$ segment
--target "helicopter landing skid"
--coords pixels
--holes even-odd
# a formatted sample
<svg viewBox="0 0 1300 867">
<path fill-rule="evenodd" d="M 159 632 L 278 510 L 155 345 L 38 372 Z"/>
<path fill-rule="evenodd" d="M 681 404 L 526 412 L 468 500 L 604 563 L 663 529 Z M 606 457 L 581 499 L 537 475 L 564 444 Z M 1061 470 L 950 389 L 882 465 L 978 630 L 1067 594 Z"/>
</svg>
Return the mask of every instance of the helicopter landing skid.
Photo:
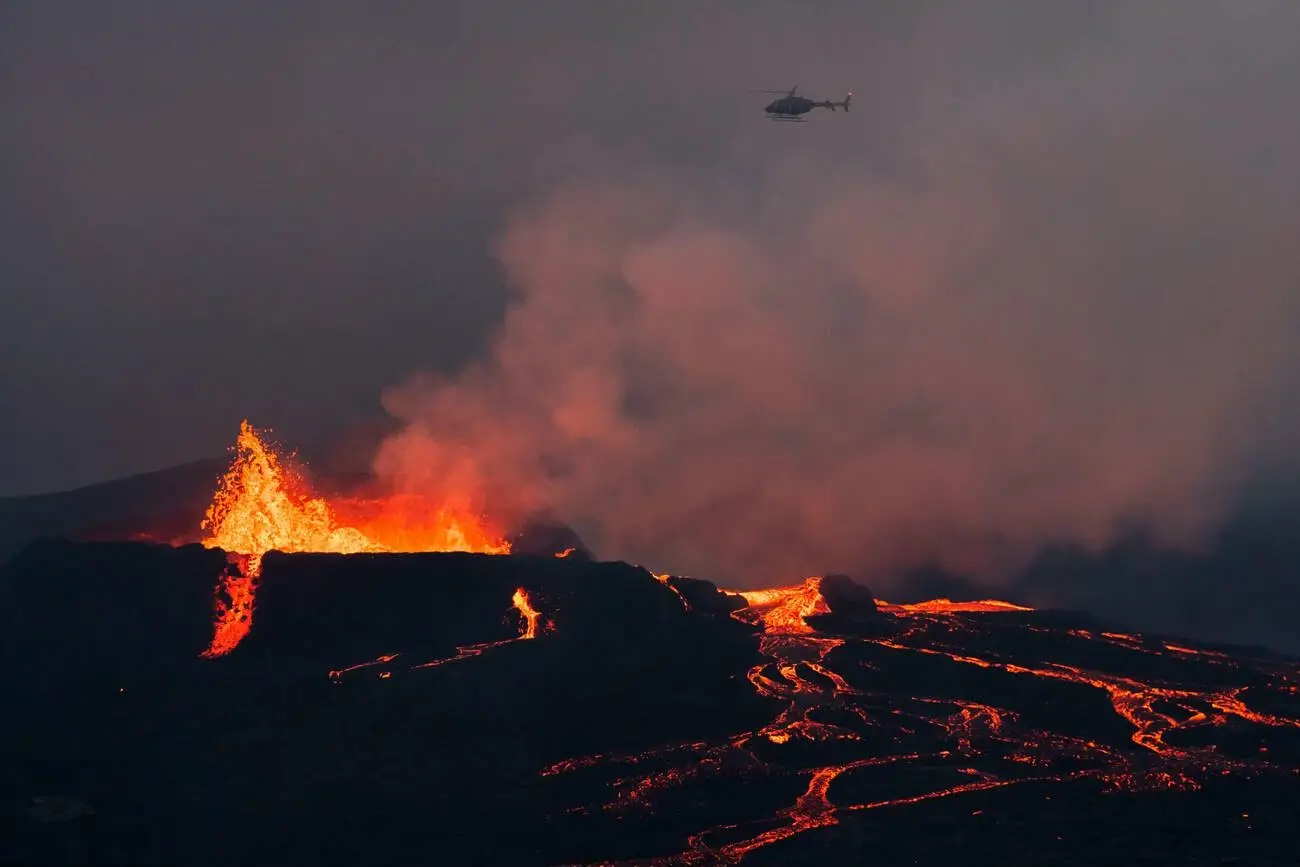
<svg viewBox="0 0 1300 867">
<path fill-rule="evenodd" d="M 776 122 L 799 123 L 805 123 L 806 119 L 796 116 L 769 115 L 769 119 Z"/>
</svg>

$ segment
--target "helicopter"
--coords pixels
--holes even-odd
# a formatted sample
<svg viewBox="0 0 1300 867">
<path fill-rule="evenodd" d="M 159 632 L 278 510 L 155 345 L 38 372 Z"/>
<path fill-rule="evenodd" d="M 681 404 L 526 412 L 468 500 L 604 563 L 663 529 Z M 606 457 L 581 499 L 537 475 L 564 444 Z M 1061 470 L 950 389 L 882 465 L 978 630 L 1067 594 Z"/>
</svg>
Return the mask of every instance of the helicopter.
<svg viewBox="0 0 1300 867">
<path fill-rule="evenodd" d="M 783 94 L 781 98 L 774 100 L 764 108 L 770 120 L 788 122 L 806 122 L 802 115 L 818 107 L 827 108 L 834 112 L 840 106 L 848 113 L 852 97 L 852 91 L 848 92 L 842 102 L 824 101 L 816 101 L 797 94 L 797 84 L 788 91 L 758 91 L 758 92 Z"/>
</svg>

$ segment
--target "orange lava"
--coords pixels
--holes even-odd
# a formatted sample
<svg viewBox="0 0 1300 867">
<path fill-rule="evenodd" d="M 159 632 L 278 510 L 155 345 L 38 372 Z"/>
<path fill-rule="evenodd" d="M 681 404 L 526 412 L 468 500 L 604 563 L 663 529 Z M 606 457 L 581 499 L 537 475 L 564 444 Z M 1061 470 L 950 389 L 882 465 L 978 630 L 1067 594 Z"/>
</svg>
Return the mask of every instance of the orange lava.
<svg viewBox="0 0 1300 867">
<path fill-rule="evenodd" d="M 736 612 L 734 616 L 743 622 L 762 626 L 765 634 L 810 634 L 814 630 L 804 621 L 806 617 L 831 612 L 820 592 L 822 577 L 808 577 L 801 585 L 737 593 L 748 603 L 748 607 Z"/>
<path fill-rule="evenodd" d="M 682 593 L 671 581 L 671 576 L 668 574 L 651 573 L 657 581 L 672 591 L 677 596 L 680 603 L 685 611 L 691 611 L 691 605 Z"/>
<path fill-rule="evenodd" d="M 1271 728 L 1300 728 L 1300 720 L 1253 710 L 1241 700 L 1245 687 L 1197 687 L 1139 680 L 1051 661 L 1024 664 L 963 654 L 943 643 L 951 635 L 984 629 L 975 619 L 985 614 L 1032 609 L 996 600 L 957 602 L 941 599 L 902 606 L 876 600 L 882 616 L 907 622 L 892 638 L 852 638 L 894 651 L 944 657 L 957 663 L 1090 687 L 1105 692 L 1116 715 L 1132 726 L 1131 741 L 1138 750 L 1025 727 L 1017 712 L 958 697 L 910 699 L 923 707 L 953 708 L 932 714 L 889 705 L 888 699 L 856 688 L 832 668 L 831 654 L 851 639 L 817 632 L 805 619 L 831 611 L 821 593 L 821 578 L 813 577 L 791 586 L 739 593 L 748 605 L 732 614 L 733 619 L 760 628 L 759 651 L 768 661 L 752 666 L 746 677 L 759 695 L 784 702 L 784 709 L 764 727 L 719 741 L 668 745 L 636 754 L 588 756 L 565 760 L 543 770 L 544 777 L 604 764 L 655 765 L 655 771 L 612 781 L 618 793 L 605 811 L 651 810 L 660 793 L 718 774 L 724 763 L 764 767 L 760 751 L 799 743 L 797 756 L 822 747 L 831 761 L 799 770 L 809 778 L 804 793 L 770 818 L 713 827 L 688 836 L 683 852 L 643 862 L 656 865 L 735 864 L 753 851 L 814 829 L 835 825 L 844 813 L 889 808 L 1024 784 L 1094 779 L 1115 790 L 1196 789 L 1208 775 L 1259 770 L 1266 762 L 1229 758 L 1213 746 L 1174 746 L 1167 737 L 1176 730 L 1226 724 L 1232 718 Z M 1032 776 L 963 766 L 951 770 L 976 779 L 950 783 L 919 793 L 837 804 L 831 792 L 836 780 L 864 769 L 892 763 L 915 764 L 926 770 L 946 767 L 957 755 L 1043 769 Z M 935 753 L 857 754 L 867 743 L 856 725 L 876 726 L 870 708 L 884 698 L 880 713 L 939 728 L 956 748 Z M 1237 665 L 1223 654 L 1172 644 L 1152 644 L 1139 635 L 1061 630 L 1074 638 L 1111 643 L 1137 653 L 1199 658 L 1214 665 Z M 1300 687 L 1281 685 L 1278 689 L 1296 694 Z M 654 575 L 670 587 L 667 575 Z M 1062 769 L 1062 758 L 1076 767 Z"/>
<path fill-rule="evenodd" d="M 226 550 L 232 563 L 218 586 L 214 635 L 204 657 L 222 656 L 234 649 L 251 628 L 255 589 L 264 555 L 269 551 L 338 553 L 458 551 L 491 554 L 509 554 L 510 544 L 473 513 L 447 502 L 437 503 L 424 498 L 406 496 L 383 499 L 341 499 L 333 503 L 312 494 L 307 482 L 244 420 L 235 445 L 236 456 L 222 479 L 201 524 L 204 546 Z"/>
<path fill-rule="evenodd" d="M 1030 667 L 962 655 L 938 648 L 911 646 L 892 641 L 876 640 L 877 645 L 893 649 L 946 657 L 956 662 L 1018 674 L 1085 685 L 1105 691 L 1109 696 L 1115 712 L 1133 726 L 1132 740 L 1134 744 L 1168 759 L 1203 769 L 1214 767 L 1227 769 L 1230 765 L 1215 754 L 1213 749 L 1180 749 L 1169 744 L 1165 738 L 1172 730 L 1189 728 L 1210 723 L 1212 719 L 1203 708 L 1207 707 L 1225 716 L 1233 716 L 1263 726 L 1300 728 L 1300 720 L 1253 712 L 1238 697 L 1241 687 L 1207 691 L 1154 686 L 1130 678 L 1087 671 L 1074 666 L 1053 662 L 1049 667 Z M 1161 702 L 1179 708 L 1187 716 L 1180 718 L 1156 709 Z M 1134 645 L 1141 644 L 1137 636 L 1125 635 Z"/>
<path fill-rule="evenodd" d="M 531 640 L 537 637 L 540 614 L 533 606 L 528 593 L 523 587 L 518 587 L 512 597 L 512 605 L 522 620 L 519 629 L 519 635 L 513 638 L 484 642 L 458 647 L 455 655 L 410 666 L 410 670 L 429 669 L 478 656 L 487 650 L 525 640 Z M 344 675 L 358 670 L 391 663 L 400 655 L 395 653 L 381 656 L 374 660 L 329 671 L 329 679 L 335 683 L 342 683 Z M 380 679 L 391 679 L 392 670 L 384 670 L 379 673 Z"/>
<path fill-rule="evenodd" d="M 215 607 L 215 620 L 213 636 L 208 647 L 201 655 L 206 658 L 213 658 L 230 652 L 246 636 L 251 624 L 255 575 L 249 572 L 251 556 L 232 553 L 227 555 L 227 566 L 218 583 Z"/>
<path fill-rule="evenodd" d="M 1200 657 L 1212 660 L 1226 660 L 1231 659 L 1227 654 L 1215 651 L 1193 649 L 1171 643 L 1166 642 L 1163 647 L 1169 651 L 1189 656 L 1193 656 Z"/>
<path fill-rule="evenodd" d="M 524 619 L 523 630 L 519 638 L 523 640 L 535 639 L 537 632 L 538 621 L 540 614 L 532 605 L 528 595 L 524 588 L 520 587 L 513 593 L 512 603 Z"/>
<path fill-rule="evenodd" d="M 1033 611 L 1030 608 L 999 600 L 986 600 L 955 602 L 945 598 L 909 604 L 895 604 L 876 599 L 877 607 L 882 611 L 901 616 L 911 614 L 947 614 L 970 613 L 992 613 L 1008 611 Z"/>
<path fill-rule="evenodd" d="M 722 847 L 716 853 L 728 863 L 735 863 L 754 850 L 781 841 L 810 830 L 837 824 L 836 808 L 827 796 L 831 783 L 843 773 L 860 768 L 918 759 L 918 755 L 899 755 L 855 760 L 847 763 L 820 768 L 814 771 L 806 790 L 791 807 L 780 811 L 778 815 L 789 820 L 789 824 Z M 713 829 L 689 838 L 690 854 L 683 859 L 688 863 L 694 859 L 689 855 L 710 857 L 716 852 L 705 842 L 707 835 L 736 827 L 732 825 Z"/>
<path fill-rule="evenodd" d="M 418 495 L 395 495 L 383 498 L 335 498 L 329 504 L 339 524 L 355 528 L 379 550 L 393 552 L 460 552 L 498 554 L 510 554 L 510 546 L 488 525 L 467 507 Z"/>
</svg>

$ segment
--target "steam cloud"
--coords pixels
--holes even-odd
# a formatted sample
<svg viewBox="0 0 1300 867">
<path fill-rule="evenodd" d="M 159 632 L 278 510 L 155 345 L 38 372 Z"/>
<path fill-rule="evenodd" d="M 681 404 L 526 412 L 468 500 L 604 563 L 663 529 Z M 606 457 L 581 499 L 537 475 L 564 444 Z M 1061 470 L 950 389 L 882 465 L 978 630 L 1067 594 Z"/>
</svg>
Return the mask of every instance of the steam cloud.
<svg viewBox="0 0 1300 867">
<path fill-rule="evenodd" d="M 1297 438 L 1283 398 L 1297 386 L 1300 258 L 1291 249 L 1300 220 L 1300 120 L 1277 67 L 1294 68 L 1293 12 L 1258 4 L 1189 4 L 1186 18 L 1122 4 L 1093 39 L 1028 76 L 956 98 L 923 100 L 884 166 L 847 152 L 826 158 L 812 146 L 698 173 L 610 151 L 600 167 L 571 172 L 511 216 L 496 248 L 516 295 L 486 357 L 450 378 L 421 375 L 385 393 L 385 407 L 406 426 L 380 448 L 375 469 L 401 487 L 488 495 L 498 513 L 552 512 L 580 529 L 603 555 L 750 585 L 834 570 L 881 576 L 927 559 L 993 577 L 1052 540 L 1104 546 L 1127 521 L 1144 521 L 1165 544 L 1195 546 L 1221 518 L 1248 475 L 1283 458 Z M 867 105 L 841 127 L 871 135 Z"/>
</svg>

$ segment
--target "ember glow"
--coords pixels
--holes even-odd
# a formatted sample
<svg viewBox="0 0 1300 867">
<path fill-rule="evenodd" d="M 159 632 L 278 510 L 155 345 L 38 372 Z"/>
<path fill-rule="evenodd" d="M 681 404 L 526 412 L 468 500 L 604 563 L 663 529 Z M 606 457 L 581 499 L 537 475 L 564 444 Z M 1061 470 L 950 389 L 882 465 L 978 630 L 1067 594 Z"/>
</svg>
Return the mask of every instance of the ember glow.
<svg viewBox="0 0 1300 867">
<path fill-rule="evenodd" d="M 449 502 L 436 503 L 423 496 L 362 499 L 342 498 L 333 503 L 313 494 L 305 480 L 243 420 L 235 447 L 236 456 L 221 481 L 201 525 L 204 546 L 224 549 L 230 556 L 230 566 L 218 586 L 214 638 L 203 656 L 221 656 L 233 650 L 251 628 L 255 589 L 264 555 L 269 551 L 353 554 L 368 552 L 466 552 L 490 554 L 508 554 L 511 546 L 481 518 Z"/>
</svg>

